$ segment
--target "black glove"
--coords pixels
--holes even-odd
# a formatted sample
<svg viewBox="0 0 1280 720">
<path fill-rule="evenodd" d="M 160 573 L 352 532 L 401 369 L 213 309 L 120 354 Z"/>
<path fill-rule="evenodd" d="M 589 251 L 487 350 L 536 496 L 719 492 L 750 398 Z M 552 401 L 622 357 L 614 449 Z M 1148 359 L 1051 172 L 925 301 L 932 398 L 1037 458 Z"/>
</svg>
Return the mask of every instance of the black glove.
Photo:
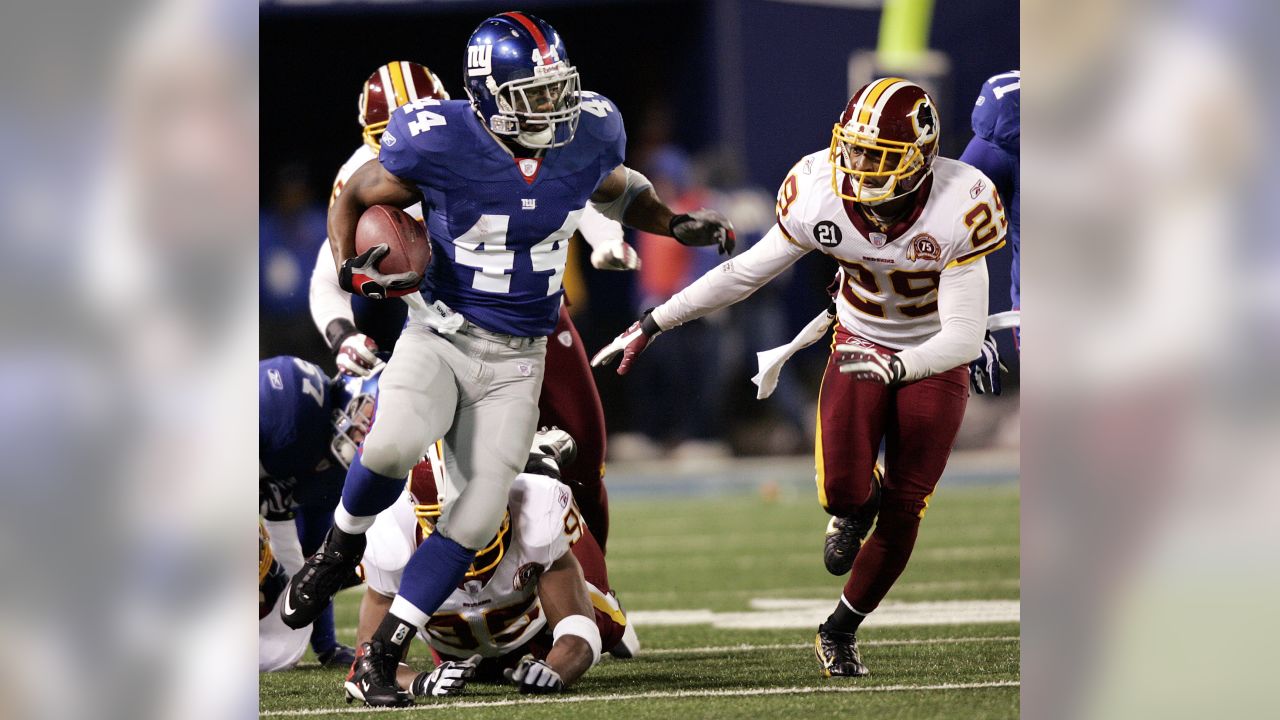
<svg viewBox="0 0 1280 720">
<path fill-rule="evenodd" d="M 685 246 L 707 246 L 716 245 L 720 254 L 731 255 L 736 245 L 736 236 L 732 223 L 718 212 L 705 208 L 690 213 L 678 215 L 672 218 L 669 228 L 674 238 Z"/>
<path fill-rule="evenodd" d="M 998 346 L 990 331 L 987 331 L 983 343 L 981 356 L 969 364 L 969 371 L 972 388 L 976 394 L 983 395 L 988 388 L 994 396 L 1001 394 L 1001 386 L 1000 371 L 1004 368 L 999 357 Z"/>
<path fill-rule="evenodd" d="M 384 243 L 375 246 L 356 256 L 345 261 L 339 272 L 339 285 L 343 290 L 373 299 L 381 299 L 406 295 L 416 291 L 422 279 L 420 273 L 412 272 L 385 274 L 377 269 L 378 262 L 390 252 L 389 245 Z"/>
</svg>

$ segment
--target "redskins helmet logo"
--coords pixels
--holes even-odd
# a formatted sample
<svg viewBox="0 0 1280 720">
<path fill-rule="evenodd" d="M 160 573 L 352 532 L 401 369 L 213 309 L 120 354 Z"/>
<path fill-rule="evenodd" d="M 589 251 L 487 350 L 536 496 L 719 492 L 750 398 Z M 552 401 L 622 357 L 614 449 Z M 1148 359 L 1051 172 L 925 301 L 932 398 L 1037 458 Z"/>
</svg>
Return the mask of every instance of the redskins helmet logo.
<svg viewBox="0 0 1280 720">
<path fill-rule="evenodd" d="M 907 253 L 907 260 L 912 261 L 922 260 L 929 261 L 936 261 L 940 259 L 940 249 L 936 240 L 929 233 L 923 233 L 916 235 L 911 241 Z"/>
<path fill-rule="evenodd" d="M 927 143 L 936 139 L 938 131 L 938 126 L 935 113 L 927 97 L 918 100 L 910 115 L 914 130 L 917 136 L 917 143 Z"/>
</svg>

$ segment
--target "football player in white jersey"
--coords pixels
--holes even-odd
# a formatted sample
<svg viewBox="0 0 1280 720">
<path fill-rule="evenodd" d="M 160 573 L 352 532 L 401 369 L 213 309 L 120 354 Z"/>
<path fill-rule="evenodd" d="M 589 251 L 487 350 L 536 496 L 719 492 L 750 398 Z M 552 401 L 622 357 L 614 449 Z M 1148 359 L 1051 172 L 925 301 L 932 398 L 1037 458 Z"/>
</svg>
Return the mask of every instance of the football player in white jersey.
<svg viewBox="0 0 1280 720">
<path fill-rule="evenodd" d="M 568 488 L 559 481 L 561 467 L 570 464 L 576 451 L 571 436 L 553 427 L 537 433 L 527 469 L 513 483 L 507 515 L 497 536 L 480 552 L 457 589 L 433 615 L 419 636 L 430 645 L 438 666 L 433 671 L 416 673 L 402 662 L 397 671 L 397 685 L 417 696 L 458 695 L 469 680 L 501 681 L 504 675 L 526 693 L 558 692 L 577 680 L 605 651 L 630 657 L 639 644 L 609 586 L 602 553 L 580 516 Z M 445 479 L 447 472 L 436 451 L 414 469 L 407 490 L 393 506 L 380 514 L 369 532 L 363 565 L 368 585 L 360 613 L 357 643 L 366 644 L 390 607 L 408 559 L 423 538 L 435 531 L 442 505 L 458 491 Z M 355 671 L 346 684 L 349 696 L 363 698 Z"/>
<path fill-rule="evenodd" d="M 802 158 L 787 175 L 777 196 L 777 223 L 757 245 L 712 271 L 632 325 L 592 360 L 597 367 L 622 355 L 621 374 L 656 335 L 743 299 L 809 252 L 821 251 L 839 262 L 833 310 L 815 319 L 789 348 L 791 352 L 822 337 L 835 316 L 833 347 L 820 390 L 815 457 L 818 500 L 831 516 L 823 559 L 834 575 L 851 574 L 833 614 L 820 628 L 814 645 L 824 676 L 863 676 L 868 672 L 859 655 L 855 634 L 863 618 L 876 608 L 907 564 L 927 503 L 940 477 L 961 422 L 969 394 L 966 364 L 980 354 L 987 314 L 988 280 L 984 256 L 1004 245 L 1007 223 L 996 188 L 979 170 L 958 161 L 936 157 L 940 127 L 934 103 L 923 87 L 901 78 L 881 78 L 856 91 L 834 127 L 829 148 Z M 884 476 L 874 471 L 882 440 L 886 449 Z M 775 380 L 779 362 L 762 371 L 762 396 L 770 373 Z M 862 545 L 874 520 L 876 532 Z"/>
</svg>

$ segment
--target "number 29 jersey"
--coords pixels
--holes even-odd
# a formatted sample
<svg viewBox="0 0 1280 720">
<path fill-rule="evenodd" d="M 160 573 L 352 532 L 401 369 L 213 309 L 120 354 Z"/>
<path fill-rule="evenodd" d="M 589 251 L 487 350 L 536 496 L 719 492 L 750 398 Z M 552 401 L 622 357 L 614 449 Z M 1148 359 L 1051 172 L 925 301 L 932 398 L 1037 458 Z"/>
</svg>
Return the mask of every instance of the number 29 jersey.
<svg viewBox="0 0 1280 720">
<path fill-rule="evenodd" d="M 936 157 L 932 173 L 917 191 L 922 199 L 905 219 L 882 231 L 869 223 L 854 205 L 841 199 L 831 190 L 832 170 L 826 149 L 804 157 L 789 173 L 778 192 L 777 223 L 788 241 L 805 250 L 817 250 L 834 258 L 840 267 L 837 277 L 836 301 L 838 321 L 850 332 L 896 350 L 918 346 L 941 330 L 937 291 L 943 272 L 974 262 L 1004 245 L 1007 224 L 1004 211 L 993 185 L 979 170 L 958 161 Z"/>
<path fill-rule="evenodd" d="M 549 335 L 556 326 L 569 240 L 591 195 L 605 176 L 624 161 L 625 133 L 620 116 L 610 101 L 593 93 L 584 92 L 579 126 L 571 143 L 548 151 L 540 158 L 516 158 L 485 129 L 468 102 L 422 99 L 395 110 L 382 137 L 379 160 L 387 171 L 420 187 L 434 257 L 428 271 L 428 300 L 440 300 L 480 328 L 529 338 Z"/>
</svg>

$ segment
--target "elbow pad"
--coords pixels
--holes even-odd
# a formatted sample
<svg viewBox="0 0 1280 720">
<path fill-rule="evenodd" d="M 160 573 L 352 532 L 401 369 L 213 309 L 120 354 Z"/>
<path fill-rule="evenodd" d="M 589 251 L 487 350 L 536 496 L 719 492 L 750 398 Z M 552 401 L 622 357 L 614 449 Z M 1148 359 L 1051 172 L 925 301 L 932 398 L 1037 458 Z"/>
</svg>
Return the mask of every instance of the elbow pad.
<svg viewBox="0 0 1280 720">
<path fill-rule="evenodd" d="M 570 615 L 557 623 L 553 631 L 553 646 L 563 635 L 574 635 L 586 641 L 592 650 L 593 657 L 592 662 L 593 666 L 599 661 L 602 653 L 602 639 L 599 629 L 594 620 L 583 615 Z"/>
<path fill-rule="evenodd" d="M 604 203 L 592 203 L 596 210 L 606 217 L 621 223 L 623 215 L 634 199 L 647 190 L 653 187 L 651 181 L 641 173 L 622 165 L 625 172 L 626 184 L 620 196 L 614 200 Z"/>
</svg>

